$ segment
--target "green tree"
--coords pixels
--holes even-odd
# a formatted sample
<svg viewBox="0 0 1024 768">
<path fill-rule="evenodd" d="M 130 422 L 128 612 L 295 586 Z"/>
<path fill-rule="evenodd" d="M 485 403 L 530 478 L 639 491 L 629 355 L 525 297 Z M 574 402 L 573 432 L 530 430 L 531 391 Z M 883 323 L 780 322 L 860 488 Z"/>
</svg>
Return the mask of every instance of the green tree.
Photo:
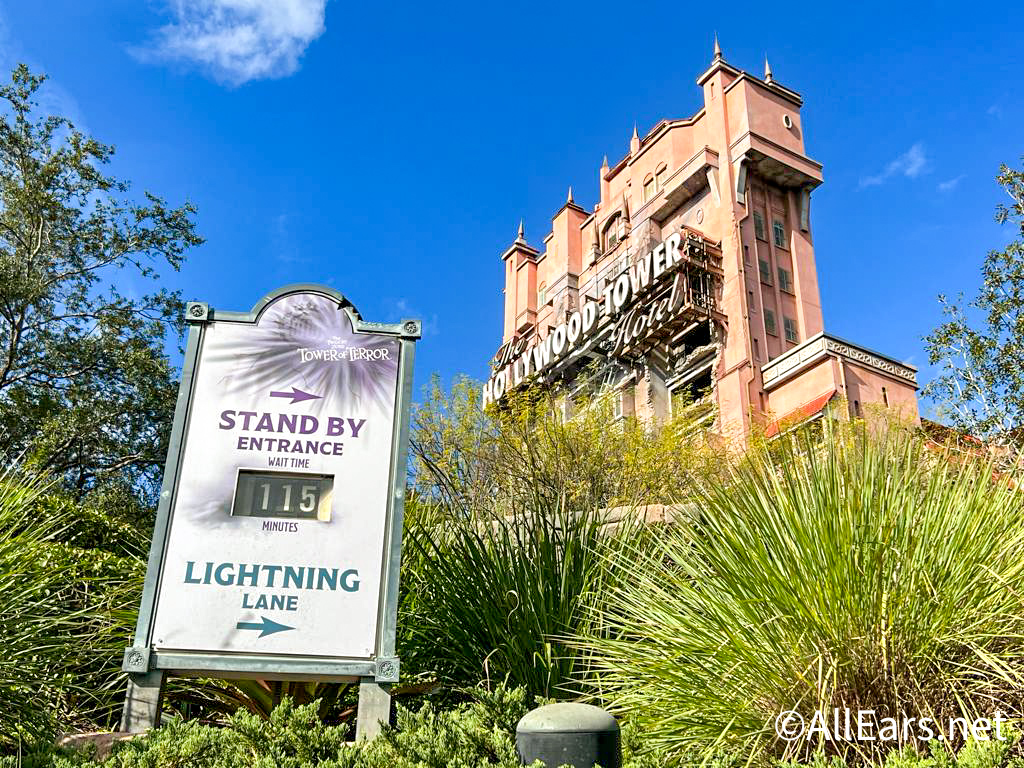
<svg viewBox="0 0 1024 768">
<path fill-rule="evenodd" d="M 938 404 L 943 418 L 956 428 L 974 436 L 1017 450 L 1024 448 L 1024 338 L 1024 172 L 1002 165 L 997 180 L 1011 201 L 997 206 L 995 220 L 1014 227 L 1014 239 L 1002 250 L 990 250 L 982 266 L 982 284 L 976 296 L 965 304 L 962 293 L 953 302 L 940 295 L 945 321 L 925 338 L 930 363 L 940 366 L 941 373 L 925 388 L 924 394 Z"/>
<path fill-rule="evenodd" d="M 118 483 L 146 497 L 155 491 L 168 437 L 175 396 L 175 372 L 163 350 L 167 330 L 180 330 L 181 296 L 156 287 L 149 294 L 137 288 L 154 284 L 162 264 L 178 270 L 187 248 L 203 242 L 196 233 L 191 202 L 174 209 L 152 193 L 133 197 L 128 183 L 105 172 L 115 149 L 80 132 L 65 116 L 39 115 L 36 95 L 46 78 L 18 65 L 9 84 L 0 88 L 0 417 L 0 445 L 12 455 L 27 455 L 34 466 L 63 478 L 67 486 L 80 494 L 103 484 Z"/>
</svg>

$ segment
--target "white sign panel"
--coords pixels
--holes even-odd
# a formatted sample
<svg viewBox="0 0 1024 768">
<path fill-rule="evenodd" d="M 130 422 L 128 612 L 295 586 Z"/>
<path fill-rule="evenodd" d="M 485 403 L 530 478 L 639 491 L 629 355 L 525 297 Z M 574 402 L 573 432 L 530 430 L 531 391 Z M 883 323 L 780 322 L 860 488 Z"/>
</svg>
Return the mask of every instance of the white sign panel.
<svg viewBox="0 0 1024 768">
<path fill-rule="evenodd" d="M 150 644 L 157 651 L 233 652 L 370 659 L 376 653 L 398 379 L 400 342 L 392 335 L 355 333 L 349 316 L 334 299 L 316 292 L 289 293 L 268 303 L 256 322 L 212 322 L 205 326 L 199 352 L 181 462 L 164 553 Z"/>
</svg>

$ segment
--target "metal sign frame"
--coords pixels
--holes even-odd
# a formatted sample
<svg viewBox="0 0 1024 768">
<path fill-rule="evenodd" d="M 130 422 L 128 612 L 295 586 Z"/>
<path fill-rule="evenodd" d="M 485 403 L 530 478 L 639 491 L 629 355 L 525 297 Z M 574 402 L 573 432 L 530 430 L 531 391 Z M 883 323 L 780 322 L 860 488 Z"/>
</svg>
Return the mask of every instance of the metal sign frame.
<svg viewBox="0 0 1024 768">
<path fill-rule="evenodd" d="M 399 663 L 396 653 L 398 591 L 404 511 L 404 502 L 415 343 L 421 336 L 421 321 L 407 318 L 392 324 L 363 321 L 353 304 L 341 293 L 324 285 L 302 283 L 289 285 L 265 295 L 248 313 L 217 310 L 202 302 L 189 302 L 186 307 L 187 343 L 142 597 L 133 642 L 124 652 L 122 669 L 132 677 L 121 728 L 131 725 L 132 687 L 161 689 L 164 675 L 217 677 L 232 679 L 298 680 L 390 684 L 398 681 Z M 335 301 L 347 315 L 355 333 L 391 336 L 400 342 L 384 538 L 383 567 L 378 606 L 375 653 L 371 660 L 225 652 L 160 651 L 152 647 L 152 633 L 172 514 L 181 478 L 180 473 L 193 403 L 193 390 L 206 330 L 212 322 L 256 325 L 264 309 L 277 299 L 296 293 L 316 293 Z M 159 702 L 150 702 L 145 708 L 156 706 L 158 719 Z"/>
</svg>

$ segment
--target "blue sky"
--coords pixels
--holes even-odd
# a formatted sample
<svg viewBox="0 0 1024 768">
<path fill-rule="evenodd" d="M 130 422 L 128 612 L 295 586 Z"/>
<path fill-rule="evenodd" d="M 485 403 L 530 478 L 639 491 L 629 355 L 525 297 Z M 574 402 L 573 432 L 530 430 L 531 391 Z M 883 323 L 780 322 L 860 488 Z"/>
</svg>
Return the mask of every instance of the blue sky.
<svg viewBox="0 0 1024 768">
<path fill-rule="evenodd" d="M 43 3 L 0 1 L 0 65 L 22 61 L 51 76 L 45 104 L 66 113 L 99 139 L 117 145 L 115 172 L 176 202 L 188 198 L 199 206 L 199 229 L 208 240 L 168 282 L 186 295 L 226 309 L 245 309 L 270 288 L 297 281 L 326 282 L 348 295 L 370 321 L 422 316 L 427 330 L 417 357 L 419 385 L 432 373 L 485 375 L 487 360 L 501 342 L 501 254 L 524 217 L 528 239 L 538 246 L 571 183 L 578 203 L 593 206 L 601 157 L 624 154 L 635 120 L 643 133 L 662 117 L 689 117 L 701 104 L 695 78 L 708 65 L 715 30 L 732 65 L 760 74 L 767 53 L 777 81 L 801 93 L 807 152 L 824 165 L 825 183 L 813 196 L 812 221 L 827 330 L 920 367 L 922 383 L 930 377 L 921 338 L 941 320 L 935 294 L 975 290 L 982 257 L 1012 234 L 991 220 L 1000 193 L 994 182 L 1000 161 L 1018 165 L 1024 150 L 1024 58 L 1020 37 L 1024 13 L 1019 3 L 807 4 L 720 3 L 721 13 L 692 11 L 684 4 L 627 4 L 383 4 L 312 0 L 49 0 Z"/>
</svg>

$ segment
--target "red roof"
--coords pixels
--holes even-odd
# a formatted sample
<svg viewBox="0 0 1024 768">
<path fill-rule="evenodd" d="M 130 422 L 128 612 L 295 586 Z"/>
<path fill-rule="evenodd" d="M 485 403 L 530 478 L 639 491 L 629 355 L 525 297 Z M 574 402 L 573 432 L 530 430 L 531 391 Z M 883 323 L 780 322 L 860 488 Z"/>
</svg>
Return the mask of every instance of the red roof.
<svg viewBox="0 0 1024 768">
<path fill-rule="evenodd" d="M 765 437 L 771 437 L 779 433 L 781 425 L 795 424 L 807 420 L 821 412 L 835 395 L 837 390 L 833 388 L 827 392 L 813 399 L 787 414 L 782 418 L 771 423 L 765 430 Z"/>
</svg>

